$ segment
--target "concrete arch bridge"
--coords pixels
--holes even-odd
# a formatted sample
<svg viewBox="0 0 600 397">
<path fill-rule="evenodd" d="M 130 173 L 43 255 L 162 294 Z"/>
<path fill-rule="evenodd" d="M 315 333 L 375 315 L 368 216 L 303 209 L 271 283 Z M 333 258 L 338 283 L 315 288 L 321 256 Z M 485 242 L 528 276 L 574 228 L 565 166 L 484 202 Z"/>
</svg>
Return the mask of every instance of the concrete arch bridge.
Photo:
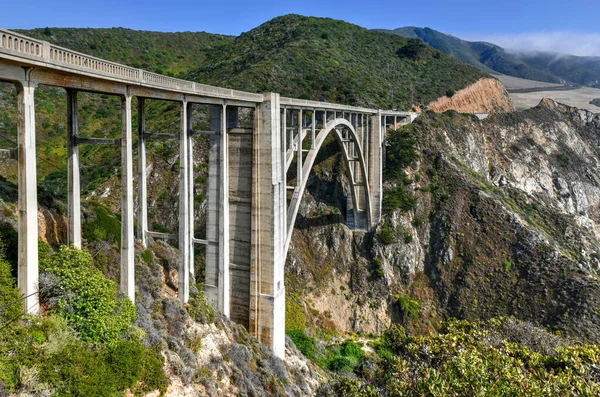
<svg viewBox="0 0 600 397">
<path fill-rule="evenodd" d="M 18 160 L 18 199 L 19 217 L 18 282 L 28 312 L 38 311 L 38 240 L 36 174 L 35 90 L 41 85 L 65 88 L 67 95 L 68 198 L 68 243 L 81 248 L 81 193 L 79 169 L 79 146 L 100 144 L 119 145 L 121 157 L 121 289 L 131 300 L 135 299 L 134 240 L 146 245 L 149 237 L 178 240 L 180 256 L 178 294 L 183 303 L 188 301 L 195 244 L 206 245 L 206 268 L 205 295 L 210 302 L 235 321 L 240 323 L 283 358 L 285 309 L 284 265 L 299 207 L 313 163 L 326 137 L 333 134 L 338 143 L 348 170 L 350 182 L 348 224 L 355 229 L 368 230 L 376 225 L 381 216 L 382 168 L 387 129 L 413 120 L 416 114 L 356 107 L 281 97 L 278 93 L 257 94 L 210 86 L 165 76 L 103 60 L 9 31 L 0 29 L 0 81 L 13 83 L 17 88 L 18 148 L 0 149 L 0 157 Z M 148 225 L 146 143 L 148 139 L 177 139 L 179 147 L 179 199 L 178 234 L 172 235 L 151 231 Z M 77 92 L 101 93 L 118 96 L 121 101 L 121 137 L 117 139 L 97 139 L 79 137 Z M 210 142 L 206 237 L 198 238 L 194 231 L 194 190 L 192 137 L 206 134 Z M 148 99 L 178 102 L 180 106 L 180 126 L 178 135 L 151 133 L 146 130 L 145 104 Z M 209 131 L 193 130 L 193 108 L 201 105 L 210 108 Z M 133 173 L 134 151 L 133 144 L 132 103 L 137 100 L 137 176 Z M 288 171 L 295 164 L 296 185 L 288 185 Z M 241 114 L 250 115 L 252 127 L 240 125 Z M 134 192 L 134 176 L 139 188 Z"/>
</svg>

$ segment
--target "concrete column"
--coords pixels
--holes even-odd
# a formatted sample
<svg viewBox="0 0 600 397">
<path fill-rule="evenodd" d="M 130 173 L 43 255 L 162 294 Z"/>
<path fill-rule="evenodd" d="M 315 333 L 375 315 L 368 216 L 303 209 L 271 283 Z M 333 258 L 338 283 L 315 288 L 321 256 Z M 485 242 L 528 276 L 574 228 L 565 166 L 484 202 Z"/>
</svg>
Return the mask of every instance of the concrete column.
<svg viewBox="0 0 600 397">
<path fill-rule="evenodd" d="M 183 303 L 187 303 L 189 299 L 190 252 L 191 246 L 191 235 L 189 217 L 189 153 L 188 149 L 189 144 L 187 105 L 187 100 L 181 103 L 180 121 L 181 125 L 180 132 L 179 177 L 180 188 L 179 195 L 179 248 L 180 260 L 178 272 L 178 297 Z"/>
<path fill-rule="evenodd" d="M 145 98 L 138 98 L 138 211 L 137 226 L 138 230 L 137 237 L 144 247 L 147 248 L 148 244 L 148 238 L 147 234 L 148 228 L 148 220 L 147 216 L 148 212 L 147 206 L 147 202 L 146 155 L 146 140 L 144 135 L 145 131 Z"/>
<path fill-rule="evenodd" d="M 195 213 L 194 211 L 195 207 L 194 170 L 194 143 L 192 135 L 189 133 L 192 129 L 192 103 L 187 103 L 187 114 L 186 131 L 188 131 L 188 176 L 189 209 L 188 216 L 189 214 L 190 241 L 189 261 L 190 265 L 189 274 L 193 278 L 190 282 L 195 283 L 194 248 L 193 238 L 195 237 L 195 226 L 194 217 Z"/>
<path fill-rule="evenodd" d="M 371 218 L 372 222 L 371 227 L 375 226 L 379 221 L 381 217 L 382 195 L 382 174 L 383 168 L 382 158 L 383 154 L 382 135 L 382 118 L 380 112 L 371 117 L 369 132 L 369 155 L 368 170 L 369 174 L 368 179 L 370 186 L 372 209 L 372 214 Z"/>
<path fill-rule="evenodd" d="M 17 99 L 18 135 L 18 206 L 19 210 L 18 231 L 18 285 L 20 293 L 24 296 L 24 308 L 26 312 L 35 314 L 39 311 L 38 282 L 39 273 L 38 266 L 37 180 L 36 173 L 35 115 L 34 92 L 37 85 L 30 81 L 16 83 L 18 95 Z"/>
<path fill-rule="evenodd" d="M 292 151 L 292 155 L 293 157 L 294 143 L 293 135 L 294 119 L 294 109 L 290 110 L 290 118 L 289 137 L 289 150 Z"/>
<path fill-rule="evenodd" d="M 313 109 L 312 113 L 312 117 L 311 136 L 311 149 L 315 149 L 316 131 L 316 113 L 314 109 Z"/>
<path fill-rule="evenodd" d="M 219 250 L 218 307 L 228 318 L 230 314 L 230 245 L 229 233 L 230 229 L 229 214 L 230 210 L 229 201 L 229 167 L 228 144 L 227 130 L 228 124 L 226 118 L 226 114 L 232 110 L 223 104 L 222 111 L 220 133 L 220 178 L 219 182 L 220 186 L 219 207 Z M 237 124 L 237 108 L 231 108 L 235 110 L 235 121 Z"/>
<path fill-rule="evenodd" d="M 68 162 L 67 166 L 68 174 L 68 239 L 67 243 L 81 249 L 81 202 L 80 179 L 80 167 L 79 148 L 75 138 L 78 136 L 78 116 L 77 91 L 69 89 L 67 89 L 67 140 Z"/>
<path fill-rule="evenodd" d="M 121 156 L 122 166 L 121 189 L 121 274 L 120 287 L 122 292 L 133 301 L 135 301 L 135 280 L 134 257 L 134 223 L 133 192 L 133 164 L 132 141 L 132 96 L 129 94 L 122 96 L 121 107 L 121 126 L 122 130 L 121 139 Z"/>
<path fill-rule="evenodd" d="M 297 157 L 297 176 L 296 181 L 297 181 L 296 185 L 300 187 L 303 176 L 302 173 L 303 157 L 302 148 L 303 126 L 303 111 L 299 109 L 299 116 L 298 123 L 299 121 L 298 132 Z"/>
<path fill-rule="evenodd" d="M 257 107 L 255 118 L 253 160 L 252 223 L 250 305 L 250 320 L 249 325 L 250 333 L 257 336 L 263 344 L 270 347 L 278 357 L 284 358 L 285 346 L 285 325 L 284 248 L 286 236 L 286 212 L 285 163 L 280 152 L 285 151 L 279 130 L 280 116 L 279 94 L 265 94 L 265 101 Z"/>
<path fill-rule="evenodd" d="M 220 279 L 222 271 L 221 267 L 222 259 L 221 260 L 222 251 L 229 252 L 229 245 L 221 249 L 223 243 L 228 244 L 228 241 L 223 241 L 220 233 L 221 229 L 222 215 L 222 193 L 223 188 L 222 183 L 223 179 L 222 174 L 222 169 L 223 163 L 221 159 L 222 153 L 222 146 L 224 106 L 210 106 L 210 130 L 216 132 L 209 137 L 209 162 L 207 188 L 207 209 L 206 238 L 210 243 L 206 248 L 205 289 L 204 293 L 208 301 L 220 310 L 224 312 L 223 303 L 223 291 L 219 289 L 223 285 Z"/>
</svg>

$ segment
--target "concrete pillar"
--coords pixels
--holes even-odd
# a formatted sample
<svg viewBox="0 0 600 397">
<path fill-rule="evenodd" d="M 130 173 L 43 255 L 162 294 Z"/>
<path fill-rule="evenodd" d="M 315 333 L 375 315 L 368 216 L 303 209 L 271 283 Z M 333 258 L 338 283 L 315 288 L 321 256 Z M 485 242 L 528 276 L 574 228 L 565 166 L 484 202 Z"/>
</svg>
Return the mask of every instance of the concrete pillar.
<svg viewBox="0 0 600 397">
<path fill-rule="evenodd" d="M 229 234 L 230 230 L 229 213 L 230 213 L 229 198 L 229 167 L 228 144 L 227 130 L 228 124 L 226 118 L 226 114 L 232 110 L 223 104 L 220 131 L 220 180 L 219 215 L 219 271 L 218 283 L 219 296 L 218 307 L 228 318 L 230 314 L 230 243 Z M 237 124 L 237 108 L 235 108 L 235 121 Z"/>
<path fill-rule="evenodd" d="M 210 106 L 210 130 L 216 132 L 209 137 L 209 172 L 207 192 L 207 219 L 206 234 L 209 244 L 206 248 L 206 262 L 205 295 L 208 301 L 229 317 L 229 298 L 229 215 L 227 143 L 225 127 L 226 106 Z"/>
<path fill-rule="evenodd" d="M 76 141 L 78 134 L 78 116 L 77 91 L 69 89 L 67 89 L 67 152 L 68 157 L 67 161 L 68 179 L 68 245 L 72 245 L 81 250 L 81 202 L 80 179 L 80 168 L 79 147 Z"/>
<path fill-rule="evenodd" d="M 134 223 L 133 192 L 133 164 L 132 141 L 132 96 L 128 94 L 121 97 L 121 126 L 122 130 L 121 139 L 121 156 L 122 166 L 121 189 L 121 273 L 120 288 L 123 293 L 133 301 L 135 301 L 135 280 L 134 257 Z"/>
<path fill-rule="evenodd" d="M 312 115 L 311 135 L 311 149 L 315 149 L 316 131 L 316 113 L 314 109 L 313 108 Z"/>
<path fill-rule="evenodd" d="M 138 229 L 137 238 L 146 249 L 148 245 L 148 238 L 147 234 L 148 228 L 148 222 L 147 213 L 148 215 L 147 203 L 146 154 L 146 140 L 144 135 L 145 131 L 145 98 L 138 98 L 138 210 L 137 227 Z"/>
<path fill-rule="evenodd" d="M 190 238 L 189 262 L 190 264 L 189 275 L 193 278 L 190 282 L 195 283 L 194 252 L 194 245 L 193 240 L 195 236 L 195 226 L 194 217 L 195 213 L 194 210 L 195 206 L 194 171 L 194 141 L 192 135 L 189 133 L 192 129 L 192 103 L 187 103 L 187 116 L 186 129 L 188 132 L 188 185 L 189 200 L 188 198 L 189 208 L 188 214 L 189 218 Z"/>
<path fill-rule="evenodd" d="M 18 231 L 18 285 L 20 293 L 24 296 L 24 311 L 35 314 L 39 311 L 38 282 L 39 273 L 38 266 L 37 180 L 36 171 L 35 116 L 34 93 L 37 84 L 30 81 L 16 83 L 18 94 L 17 98 L 18 136 L 18 206 L 19 210 Z"/>
<path fill-rule="evenodd" d="M 368 179 L 370 186 L 372 209 L 372 214 L 371 218 L 372 222 L 371 227 L 375 226 L 379 221 L 381 217 L 382 195 L 383 150 L 382 131 L 385 127 L 382 123 L 381 112 L 371 117 L 369 132 L 369 139 L 370 143 L 369 148 L 369 160 L 367 169 L 369 173 Z"/>
<path fill-rule="evenodd" d="M 281 154 L 285 150 L 280 133 L 280 115 L 279 94 L 265 94 L 265 101 L 256 108 L 253 153 L 252 231 L 251 256 L 250 321 L 249 326 L 251 334 L 256 335 L 263 344 L 270 347 L 278 357 L 284 358 L 285 346 L 285 323 L 284 250 L 286 235 L 286 208 L 285 161 Z"/>
<path fill-rule="evenodd" d="M 283 152 L 285 153 L 287 134 L 287 109 L 284 108 L 283 111 L 281 122 L 282 133 L 283 135 L 282 139 L 283 145 Z M 286 158 L 284 153 L 284 163 L 286 162 Z"/>
<path fill-rule="evenodd" d="M 303 179 L 302 170 L 303 160 L 302 145 L 302 141 L 304 125 L 303 120 L 304 120 L 303 115 L 303 111 L 299 109 L 299 115 L 298 124 L 299 122 L 298 131 L 297 157 L 297 173 L 296 184 L 297 186 L 301 185 L 302 177 Z"/>
<path fill-rule="evenodd" d="M 190 252 L 192 243 L 191 238 L 189 211 L 189 156 L 188 111 L 188 104 L 185 100 L 181 105 L 180 120 L 181 125 L 180 130 L 179 179 L 180 186 L 179 197 L 179 248 L 180 260 L 178 272 L 178 297 L 183 303 L 187 303 L 189 299 Z"/>
</svg>

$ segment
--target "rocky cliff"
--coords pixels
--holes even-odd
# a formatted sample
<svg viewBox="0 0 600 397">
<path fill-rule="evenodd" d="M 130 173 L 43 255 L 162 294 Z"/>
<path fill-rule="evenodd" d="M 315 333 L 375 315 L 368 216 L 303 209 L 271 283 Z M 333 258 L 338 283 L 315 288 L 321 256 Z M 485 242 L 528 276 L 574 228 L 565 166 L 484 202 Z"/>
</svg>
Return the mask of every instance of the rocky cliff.
<svg viewBox="0 0 600 397">
<path fill-rule="evenodd" d="M 339 332 L 378 332 L 393 322 L 401 322 L 414 331 L 432 331 L 441 318 L 454 317 L 473 319 L 511 315 L 583 340 L 594 341 L 600 336 L 600 283 L 598 279 L 600 242 L 598 205 L 600 196 L 598 137 L 600 116 L 545 100 L 537 107 L 525 112 L 500 114 L 483 121 L 453 112 L 441 114 L 425 113 L 408 129 L 415 138 L 416 161 L 405 169 L 406 177 L 386 179 L 388 194 L 401 184 L 417 199 L 413 209 L 388 211 L 375 234 L 353 233 L 342 224 L 344 212 L 336 216 L 331 191 L 343 192 L 345 183 L 336 166 L 316 171 L 298 222 L 286 268 L 290 294 L 300 305 L 310 327 L 328 327 Z M 323 184 L 328 174 L 335 182 L 324 189 Z"/>
<path fill-rule="evenodd" d="M 493 78 L 482 78 L 473 84 L 456 92 L 450 92 L 427 105 L 428 109 L 438 112 L 443 112 L 449 110 L 453 110 L 465 113 L 490 113 L 514 111 L 515 108 L 507 91 L 500 81 Z"/>
</svg>

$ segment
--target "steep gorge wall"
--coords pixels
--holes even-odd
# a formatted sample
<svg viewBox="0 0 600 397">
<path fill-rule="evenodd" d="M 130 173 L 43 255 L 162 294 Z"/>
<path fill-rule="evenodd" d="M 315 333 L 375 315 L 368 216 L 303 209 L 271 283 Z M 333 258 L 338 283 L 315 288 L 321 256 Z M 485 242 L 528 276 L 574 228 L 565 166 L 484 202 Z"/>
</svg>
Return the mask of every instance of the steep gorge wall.
<svg viewBox="0 0 600 397">
<path fill-rule="evenodd" d="M 463 113 L 490 113 L 514 111 L 515 108 L 507 91 L 500 81 L 493 78 L 482 78 L 475 83 L 463 89 L 458 91 L 450 97 L 446 96 L 440 98 L 428 104 L 427 108 L 436 112 L 443 112 L 449 110 L 454 110 Z"/>
<path fill-rule="evenodd" d="M 335 200 L 322 198 L 333 187 L 323 187 L 325 181 L 338 179 L 335 189 L 343 190 L 343 170 L 329 166 L 316 171 L 314 186 L 305 197 L 286 266 L 288 292 L 300 303 L 309 325 L 332 328 L 340 332 L 379 332 L 393 322 L 401 322 L 410 329 L 425 331 L 434 329 L 440 320 L 449 316 L 473 320 L 503 315 L 511 315 L 584 340 L 595 340 L 600 334 L 600 321 L 596 314 L 600 309 L 600 283 L 597 276 L 600 269 L 600 216 L 597 209 L 600 198 L 600 153 L 597 149 L 600 118 L 592 113 L 560 105 L 546 99 L 536 108 L 525 112 L 500 114 L 483 121 L 451 112 L 443 114 L 425 113 L 410 127 L 417 141 L 418 161 L 406 169 L 407 177 L 404 181 L 386 181 L 387 189 L 402 182 L 418 200 L 415 208 L 407 212 L 395 211 L 386 215 L 375 233 L 351 232 L 343 223 L 343 213 L 337 213 Z"/>
</svg>

